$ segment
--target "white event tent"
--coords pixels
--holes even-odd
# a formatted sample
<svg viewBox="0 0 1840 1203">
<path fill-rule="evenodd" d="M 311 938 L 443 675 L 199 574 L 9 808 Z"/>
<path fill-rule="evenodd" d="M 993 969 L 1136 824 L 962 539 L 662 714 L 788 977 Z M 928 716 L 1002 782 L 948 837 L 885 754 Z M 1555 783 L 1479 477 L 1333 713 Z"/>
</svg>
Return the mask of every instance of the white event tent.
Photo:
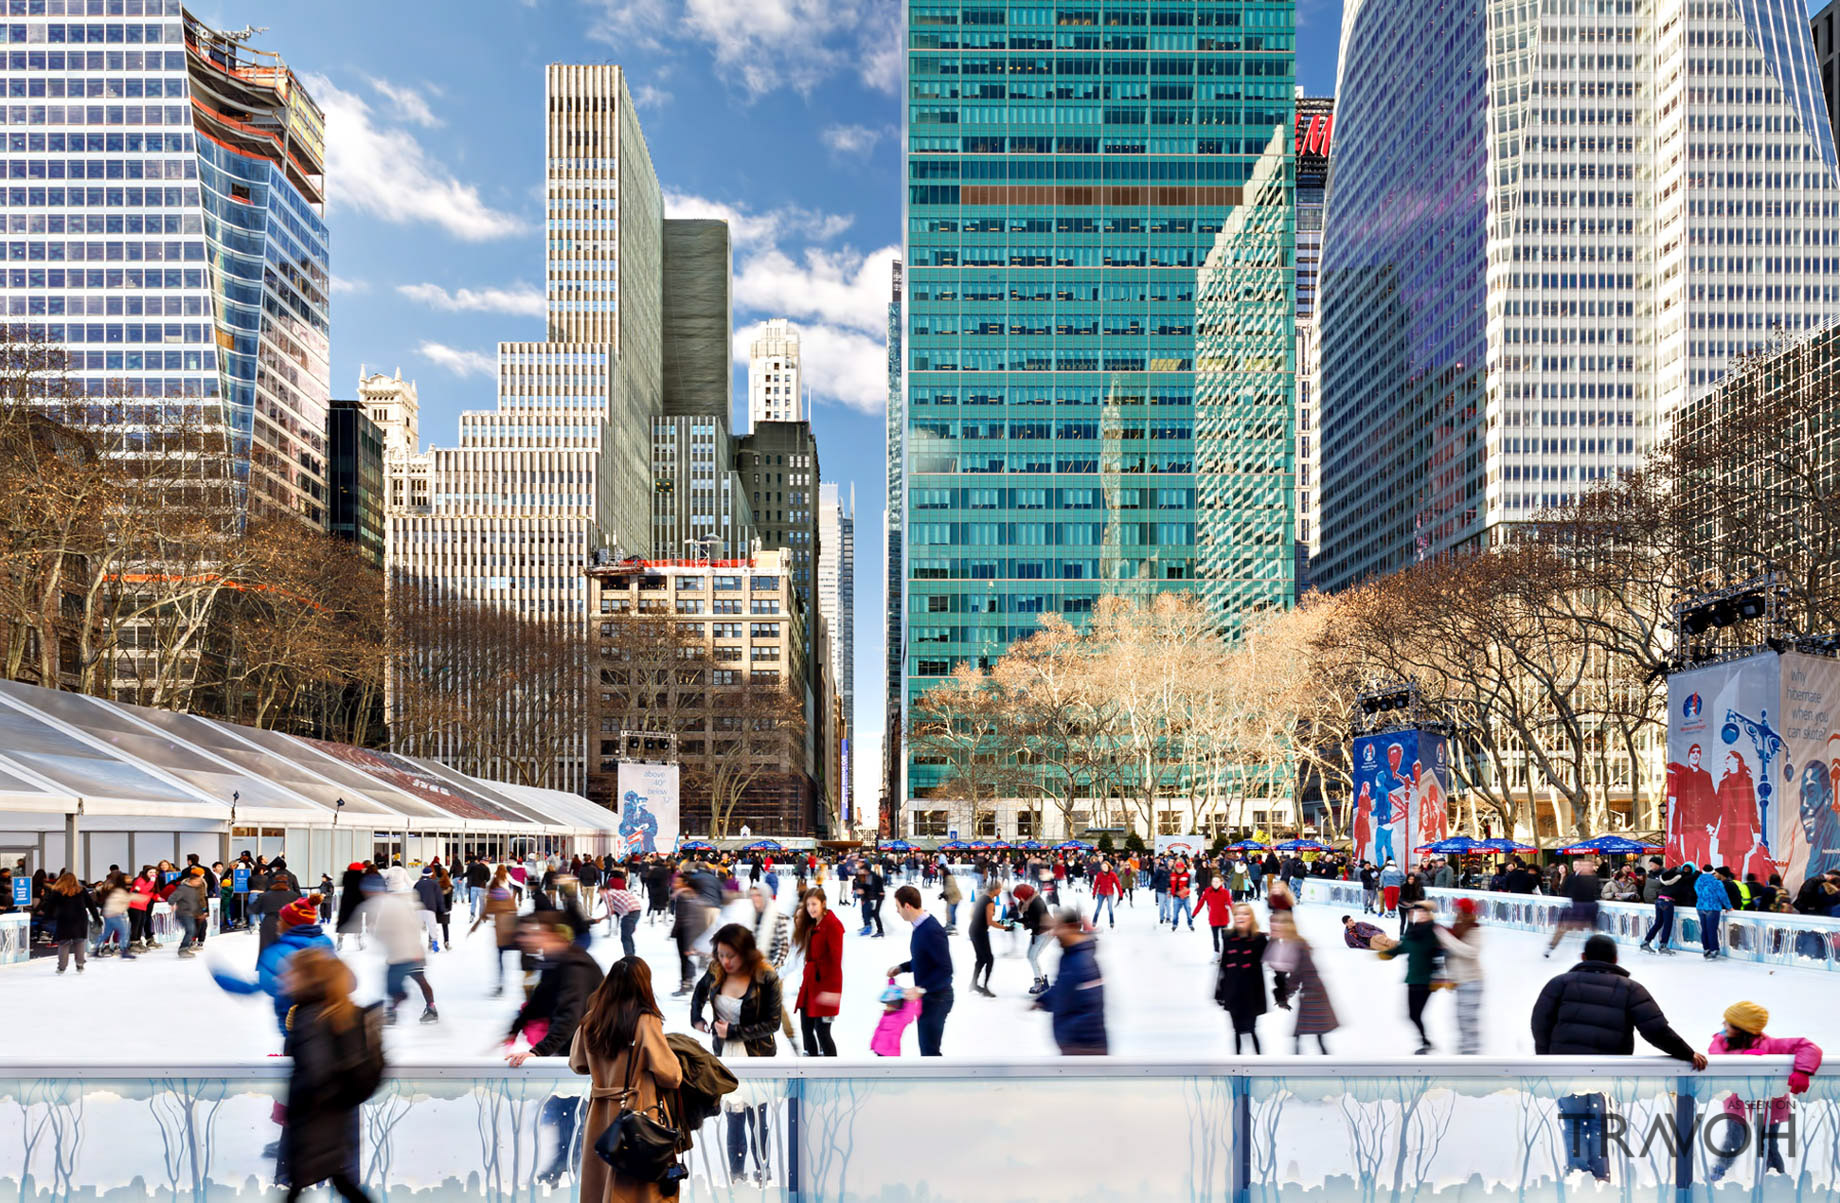
<svg viewBox="0 0 1840 1203">
<path fill-rule="evenodd" d="M 618 817 L 577 794 L 475 779 L 436 762 L 0 680 L 0 865 L 72 869 L 91 879 L 116 863 L 127 871 L 194 853 L 206 864 L 248 851 L 283 856 L 304 885 L 380 854 L 411 863 L 441 857 L 446 863 L 477 850 L 495 859 L 554 853 L 611 851 Z"/>
</svg>

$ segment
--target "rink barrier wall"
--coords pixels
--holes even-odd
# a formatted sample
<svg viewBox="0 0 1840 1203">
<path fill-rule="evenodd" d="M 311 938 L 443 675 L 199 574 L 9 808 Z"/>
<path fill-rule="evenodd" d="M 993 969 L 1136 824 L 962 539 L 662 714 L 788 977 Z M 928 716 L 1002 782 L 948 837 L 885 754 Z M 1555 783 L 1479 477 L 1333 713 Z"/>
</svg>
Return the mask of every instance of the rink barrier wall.
<svg viewBox="0 0 1840 1203">
<path fill-rule="evenodd" d="M 1411 1058 L 1392 1060 L 1272 1056 L 1213 1060 L 1089 1058 L 999 1060 L 751 1058 L 729 1063 L 742 1085 L 697 1135 L 680 1200 L 729 1200 L 1112 1198 L 1213 1200 L 1219 1203 L 1462 1203 L 1479 1199 L 1564 1200 L 1601 1168 L 1623 1203 L 1696 1203 L 1717 1198 L 1833 1203 L 1840 1194 L 1840 1082 L 1821 1074 L 1793 1106 L 1799 1139 L 1784 1147 L 1788 1175 L 1763 1179 L 1745 1156 L 1717 1188 L 1705 1184 L 1714 1153 L 1693 1135 L 1721 1130 L 1726 1098 L 1769 1099 L 1787 1089 L 1789 1057 L 1718 1057 L 1699 1075 L 1671 1058 Z M 0 1198 L 108 1201 L 184 1196 L 195 1203 L 273 1196 L 274 1103 L 284 1096 L 289 1063 L 276 1059 L 176 1064 L 151 1060 L 97 1064 L 0 1058 Z M 556 1057 L 511 1068 L 498 1059 L 397 1062 L 363 1112 L 361 1181 L 374 1198 L 489 1200 L 575 1198 L 587 1080 Z M 1102 1156 L 1038 1156 L 1053 1115 L 1088 1116 L 1101 1107 L 1107 1117 Z M 1639 1141 L 1635 1135 L 1670 1126 L 1690 1139 Z M 1630 1138 L 1597 1142 L 1606 1123 Z"/>
<path fill-rule="evenodd" d="M 1721 921 L 1720 942 L 1723 955 L 1730 960 L 1840 972 L 1840 918 L 1766 912 L 1726 911 Z M 1489 926 L 1546 934 L 1553 932 L 1569 900 L 1554 896 L 1429 888 L 1426 897 L 1439 915 L 1454 915 L 1456 900 L 1466 898 L 1477 902 L 1480 921 Z M 1656 909 L 1650 904 L 1600 901 L 1596 931 L 1612 936 L 1620 945 L 1639 947 L 1653 920 Z M 1303 903 L 1338 906 L 1359 917 L 1365 892 L 1359 883 L 1308 877 L 1304 882 Z M 1676 908 L 1672 946 L 1677 950 L 1699 952 L 1702 946 L 1699 915 L 1693 908 Z"/>
</svg>

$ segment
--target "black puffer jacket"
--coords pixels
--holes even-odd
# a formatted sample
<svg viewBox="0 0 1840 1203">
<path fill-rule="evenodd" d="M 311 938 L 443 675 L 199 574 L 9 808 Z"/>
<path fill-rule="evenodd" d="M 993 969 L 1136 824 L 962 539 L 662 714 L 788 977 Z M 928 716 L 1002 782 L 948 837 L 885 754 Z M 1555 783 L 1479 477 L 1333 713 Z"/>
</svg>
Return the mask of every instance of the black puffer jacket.
<svg viewBox="0 0 1840 1203">
<path fill-rule="evenodd" d="M 1634 1055 L 1634 1033 L 1640 1031 L 1646 1041 L 1670 1056 L 1691 1061 L 1694 1050 L 1673 1030 L 1650 993 L 1619 966 L 1605 962 L 1583 961 L 1546 983 L 1532 1012 L 1532 1030 L 1537 1055 Z"/>
<path fill-rule="evenodd" d="M 726 1038 L 715 1036 L 711 1027 L 712 1051 L 719 1057 L 728 1044 L 744 1044 L 748 1057 L 766 1057 L 776 1055 L 775 1036 L 781 1026 L 783 1001 L 780 983 L 776 974 L 769 967 L 752 979 L 740 1002 L 738 1023 L 732 1026 Z M 719 988 L 712 968 L 698 981 L 692 997 L 691 1018 L 693 1026 L 704 1021 L 705 1006 L 713 1008 L 712 997 Z"/>
</svg>

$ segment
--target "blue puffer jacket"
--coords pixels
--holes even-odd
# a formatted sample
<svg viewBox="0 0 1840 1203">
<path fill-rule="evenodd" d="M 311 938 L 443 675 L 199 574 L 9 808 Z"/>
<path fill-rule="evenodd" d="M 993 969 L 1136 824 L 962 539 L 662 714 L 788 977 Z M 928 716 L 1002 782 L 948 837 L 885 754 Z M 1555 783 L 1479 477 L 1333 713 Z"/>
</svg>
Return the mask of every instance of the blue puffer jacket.
<svg viewBox="0 0 1840 1203">
<path fill-rule="evenodd" d="M 1108 1044 L 1105 1025 L 1103 979 L 1096 958 L 1096 940 L 1086 939 L 1063 949 L 1057 977 L 1051 987 L 1039 999 L 1040 1006 L 1052 1014 L 1052 1029 L 1055 1042 L 1063 1049 L 1106 1051 Z"/>
<path fill-rule="evenodd" d="M 257 976 L 253 982 L 221 970 L 213 970 L 212 976 L 220 987 L 234 994 L 267 994 L 272 1000 L 278 1027 L 286 1036 L 286 1017 L 292 1001 L 282 990 L 281 976 L 287 960 L 296 952 L 304 948 L 318 947 L 333 951 L 333 942 L 325 936 L 318 924 L 296 925 L 281 933 L 274 943 L 260 953 L 257 962 Z"/>
<path fill-rule="evenodd" d="M 1730 908 L 1730 896 L 1721 877 L 1711 872 L 1699 874 L 1695 882 L 1695 899 L 1697 909 L 1712 911 L 1722 911 Z"/>
</svg>

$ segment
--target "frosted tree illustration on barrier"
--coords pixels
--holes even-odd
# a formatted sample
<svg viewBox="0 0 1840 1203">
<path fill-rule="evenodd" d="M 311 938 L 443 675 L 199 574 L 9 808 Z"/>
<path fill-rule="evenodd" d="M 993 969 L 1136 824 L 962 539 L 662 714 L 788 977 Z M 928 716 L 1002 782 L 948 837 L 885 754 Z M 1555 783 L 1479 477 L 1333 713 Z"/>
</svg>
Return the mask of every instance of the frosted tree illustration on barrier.
<svg viewBox="0 0 1840 1203">
<path fill-rule="evenodd" d="M 800 1149 L 805 1181 L 804 1195 L 814 1203 L 848 1203 L 847 1177 L 854 1144 L 854 1127 L 862 1099 L 876 1089 L 867 1083 L 846 1079 L 813 1079 L 805 1083 L 805 1093 L 801 1102 Z"/>
<path fill-rule="evenodd" d="M 34 1159 L 42 1153 L 49 1163 L 49 1198 L 56 1203 L 67 1203 L 76 1196 L 75 1172 L 84 1136 L 83 1123 L 84 1102 L 80 1083 L 37 1079 L 18 1081 L 15 1101 L 21 1111 L 21 1151 L 19 1189 L 21 1202 L 39 1195 L 33 1171 Z"/>
<path fill-rule="evenodd" d="M 1230 1079 L 1215 1077 L 1190 1077 L 1182 1081 L 1182 1094 L 1187 1120 L 1189 1168 L 1188 1179 L 1188 1197 L 1191 1203 L 1210 1203 L 1231 1198 L 1233 1159 L 1238 1155 L 1233 1134 L 1233 1099 Z"/>
<path fill-rule="evenodd" d="M 1296 1097 L 1287 1087 L 1273 1084 L 1268 1095 L 1261 1098 L 1254 1083 L 1249 1130 L 1251 1173 L 1251 1181 L 1258 1185 L 1261 1198 L 1267 1203 L 1276 1203 L 1282 1190 L 1277 1178 L 1280 1123 L 1287 1103 Z"/>
<path fill-rule="evenodd" d="M 1362 1079 L 1347 1083 L 1338 1102 L 1349 1135 L 1351 1155 L 1359 1178 L 1362 1203 L 1374 1203 L 1390 1166 L 1392 1203 L 1408 1198 L 1416 1199 L 1447 1134 L 1455 1108 L 1455 1096 L 1425 1078 L 1403 1077 L 1388 1079 Z"/>
<path fill-rule="evenodd" d="M 415 1089 L 404 1081 L 392 1080 L 386 1082 L 361 1110 L 363 1146 L 370 1153 L 364 1168 L 363 1182 L 385 1198 L 389 1193 L 390 1175 L 395 1156 L 394 1129 L 408 1114 L 415 1100 Z"/>
<path fill-rule="evenodd" d="M 165 1078 L 152 1080 L 148 1106 L 160 1131 L 162 1146 L 161 1162 L 171 1198 L 176 1202 L 184 1192 L 197 1203 L 205 1203 L 208 1197 L 218 1115 L 231 1093 L 229 1080 L 204 1078 Z"/>
</svg>

